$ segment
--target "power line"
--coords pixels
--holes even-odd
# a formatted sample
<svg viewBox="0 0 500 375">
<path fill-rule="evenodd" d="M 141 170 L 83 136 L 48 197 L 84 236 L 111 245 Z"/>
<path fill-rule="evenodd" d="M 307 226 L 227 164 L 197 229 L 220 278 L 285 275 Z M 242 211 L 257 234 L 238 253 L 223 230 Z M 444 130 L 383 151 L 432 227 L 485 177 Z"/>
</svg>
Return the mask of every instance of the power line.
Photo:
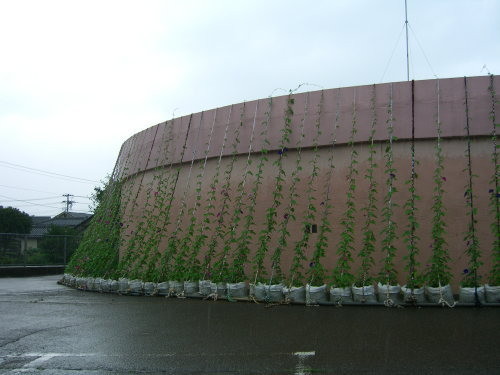
<svg viewBox="0 0 500 375">
<path fill-rule="evenodd" d="M 52 208 L 55 209 L 60 209 L 60 208 L 47 205 L 42 204 L 34 203 L 28 201 L 22 200 L 16 200 L 11 197 L 5 196 L 4 195 L 0 195 L 0 197 L 6 198 L 10 200 L 13 200 L 30 204 L 31 205 L 46 207 Z"/>
<path fill-rule="evenodd" d="M 59 193 L 43 191 L 32 189 L 20 187 L 15 186 L 5 185 L 0 184 L 0 187 L 3 187 L 11 189 L 20 190 L 30 191 L 42 193 L 51 194 L 57 194 Z"/>
<path fill-rule="evenodd" d="M 7 200 L 8 201 L 3 200 L 2 202 L 9 202 L 24 201 L 22 202 L 30 201 L 34 201 L 45 200 L 50 199 L 59 198 L 59 196 L 51 196 L 53 197 L 39 198 L 27 199 L 21 200 L 17 199 Z"/>
<path fill-rule="evenodd" d="M 54 178 L 61 178 L 66 180 L 70 179 L 73 180 L 77 180 L 74 182 L 91 183 L 99 183 L 99 181 L 76 177 L 57 173 L 43 170 L 29 167 L 4 161 L 0 161 L 1 164 L 6 164 L 2 166 L 5 167 L 20 170 L 25 172 L 38 174 Z"/>
</svg>

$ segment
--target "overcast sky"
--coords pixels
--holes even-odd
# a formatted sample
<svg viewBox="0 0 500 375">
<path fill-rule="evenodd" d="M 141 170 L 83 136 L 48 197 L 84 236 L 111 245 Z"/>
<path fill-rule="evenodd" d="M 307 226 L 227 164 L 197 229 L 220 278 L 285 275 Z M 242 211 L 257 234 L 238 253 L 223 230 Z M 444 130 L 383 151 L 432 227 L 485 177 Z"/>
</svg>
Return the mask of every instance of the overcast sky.
<svg viewBox="0 0 500 375">
<path fill-rule="evenodd" d="M 310 83 L 318 86 L 304 86 L 302 91 L 406 80 L 404 18 L 404 0 L 361 0 L 297 1 L 293 0 L 105 1 L 0 0 L 0 205 L 16 207 L 32 215 L 56 215 L 63 210 L 63 194 L 75 194 L 73 211 L 89 211 L 87 198 L 99 181 L 112 171 L 121 144 L 134 133 L 171 118 L 216 107 L 269 96 L 276 88 L 293 89 L 301 83 Z M 410 79 L 424 79 L 496 74 L 500 71 L 500 0 L 408 0 L 408 14 L 410 29 Z M 64 178 L 60 175 L 83 179 Z"/>
</svg>

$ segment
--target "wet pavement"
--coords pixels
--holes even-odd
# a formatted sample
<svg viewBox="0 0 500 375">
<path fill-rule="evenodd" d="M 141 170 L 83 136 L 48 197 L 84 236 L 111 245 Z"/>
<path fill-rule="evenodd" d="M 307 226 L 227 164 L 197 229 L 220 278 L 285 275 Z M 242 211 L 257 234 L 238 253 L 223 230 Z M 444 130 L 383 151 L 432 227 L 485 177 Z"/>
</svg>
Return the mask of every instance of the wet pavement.
<svg viewBox="0 0 500 375">
<path fill-rule="evenodd" d="M 55 284 L 59 276 L 0 278 L 0 374 L 225 374 L 443 374 L 500 374 L 500 308 L 432 308 L 338 307 L 277 306 L 266 309 L 264 304 L 237 302 L 122 296 L 79 291 Z"/>
</svg>

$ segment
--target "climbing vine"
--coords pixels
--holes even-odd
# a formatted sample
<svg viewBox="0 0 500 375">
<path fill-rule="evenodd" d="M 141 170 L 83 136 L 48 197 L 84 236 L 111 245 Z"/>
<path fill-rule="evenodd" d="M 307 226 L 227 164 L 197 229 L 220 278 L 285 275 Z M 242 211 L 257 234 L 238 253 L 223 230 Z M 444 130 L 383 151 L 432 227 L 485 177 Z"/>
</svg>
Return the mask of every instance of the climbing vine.
<svg viewBox="0 0 500 375">
<path fill-rule="evenodd" d="M 361 265 L 359 274 L 355 284 L 360 287 L 371 284 L 371 278 L 369 273 L 374 263 L 373 254 L 375 250 L 375 244 L 376 238 L 373 230 L 377 217 L 377 201 L 376 197 L 377 191 L 377 183 L 374 177 L 374 173 L 377 166 L 375 160 L 376 154 L 376 150 L 374 142 L 375 130 L 377 120 L 375 108 L 376 97 L 375 94 L 375 85 L 372 86 L 371 109 L 372 117 L 368 142 L 369 144 L 368 168 L 364 177 L 368 185 L 368 193 L 366 206 L 363 209 L 365 217 L 365 221 L 362 229 L 363 237 L 362 247 L 358 255 L 361 260 Z"/>
<path fill-rule="evenodd" d="M 224 172 L 224 182 L 220 193 L 222 196 L 222 202 L 219 213 L 216 216 L 217 224 L 215 232 L 209 245 L 209 253 L 216 255 L 216 259 L 213 265 L 212 281 L 219 282 L 227 282 L 229 275 L 229 263 L 228 258 L 231 248 L 231 244 L 228 240 L 228 231 L 233 230 L 232 223 L 225 219 L 230 210 L 231 190 L 231 178 L 235 162 L 237 158 L 237 148 L 240 141 L 240 130 L 243 125 L 243 120 L 245 115 L 246 103 L 243 103 L 240 115 L 240 120 L 235 130 L 234 135 L 230 160 Z M 216 250 L 219 245 L 223 248 L 216 254 Z"/>
<path fill-rule="evenodd" d="M 118 252 L 120 240 L 121 216 L 120 208 L 121 200 L 121 187 L 119 182 L 115 181 L 111 177 L 104 186 L 104 197 L 102 202 L 98 206 L 91 222 L 84 234 L 79 246 L 72 257 L 66 268 L 66 272 L 80 276 L 103 277 L 110 277 L 114 276 L 118 261 Z"/>
<path fill-rule="evenodd" d="M 356 182 L 356 177 L 358 173 L 357 166 L 358 162 L 357 159 L 358 153 L 355 148 L 355 137 L 357 133 L 357 119 L 356 96 L 354 96 L 352 111 L 352 124 L 350 137 L 348 143 L 348 147 L 350 147 L 350 163 L 348 168 L 347 181 L 348 188 L 346 196 L 346 208 L 341 219 L 340 224 L 343 228 L 340 237 L 340 241 L 337 247 L 337 254 L 339 257 L 335 266 L 332 272 L 332 283 L 334 287 L 348 287 L 354 282 L 354 276 L 350 273 L 352 260 L 352 256 L 353 250 L 356 206 L 355 202 Z"/>
<path fill-rule="evenodd" d="M 448 264 L 450 258 L 445 238 L 446 230 L 446 224 L 444 220 L 445 212 L 445 207 L 443 203 L 443 198 L 444 190 L 443 186 L 446 179 L 443 175 L 444 170 L 441 140 L 440 107 L 440 98 L 439 79 L 437 82 L 437 109 L 435 154 L 436 164 L 433 177 L 434 181 L 434 193 L 432 209 L 433 213 L 432 222 L 432 253 L 430 261 L 430 268 L 426 276 L 427 284 L 433 287 L 443 286 L 449 284 L 451 277 L 450 268 Z"/>
<path fill-rule="evenodd" d="M 241 243 L 242 237 L 251 234 L 247 232 L 245 234 L 241 233 L 238 237 L 236 229 L 240 226 L 240 224 L 243 220 L 243 228 L 241 228 L 241 232 L 248 231 L 246 221 L 248 216 L 243 216 L 244 212 L 249 210 L 248 204 L 245 204 L 245 189 L 247 180 L 252 174 L 250 167 L 252 163 L 251 156 L 253 144 L 255 129 L 257 114 L 259 106 L 259 101 L 257 101 L 254 113 L 248 151 L 242 179 L 238 185 L 236 192 L 237 193 L 232 217 L 229 221 L 233 223 L 229 235 L 228 243 L 234 246 L 234 252 L 232 256 L 232 260 L 230 265 L 228 282 L 240 282 L 246 280 L 244 267 L 248 260 L 249 249 L 248 246 L 248 242 Z"/>
<path fill-rule="evenodd" d="M 207 204 L 205 207 L 202 220 L 202 225 L 200 225 L 193 245 L 196 252 L 199 252 L 205 244 L 208 237 L 206 234 L 209 229 L 211 224 L 215 221 L 216 217 L 215 210 L 215 204 L 217 200 L 217 190 L 219 182 L 222 156 L 224 152 L 227 141 L 227 136 L 233 107 L 232 105 L 229 109 L 224 132 L 223 141 L 217 162 L 214 175 L 213 175 L 207 195 Z M 205 256 L 202 266 L 203 275 L 202 276 L 203 280 L 211 277 L 211 264 L 216 248 L 213 237 L 208 250 Z"/>
<path fill-rule="evenodd" d="M 382 245 L 381 250 L 384 255 L 382 268 L 379 273 L 379 281 L 388 285 L 397 285 L 397 273 L 394 261 L 397 250 L 393 243 L 397 238 L 396 232 L 397 228 L 397 222 L 393 219 L 394 215 L 394 208 L 398 206 L 393 200 L 393 195 L 398 191 L 394 185 L 397 178 L 397 171 L 394 165 L 393 144 L 397 139 L 394 135 L 394 131 L 393 126 L 394 122 L 393 111 L 393 87 L 391 83 L 390 90 L 390 98 L 387 110 L 387 140 L 385 144 L 384 159 L 385 159 L 384 174 L 386 177 L 385 183 L 387 190 L 384 199 L 384 204 L 381 212 L 382 220 L 384 224 L 383 228 L 381 232 L 382 238 Z"/>
<path fill-rule="evenodd" d="M 183 277 L 182 270 L 175 268 L 175 261 L 177 258 L 177 253 L 179 249 L 180 238 L 182 233 L 182 228 L 181 224 L 187 209 L 187 197 L 191 180 L 191 176 L 196 155 L 196 146 L 200 133 L 204 112 L 201 112 L 196 138 L 194 142 L 192 157 L 186 180 L 186 184 L 184 188 L 182 197 L 180 201 L 180 206 L 175 227 L 168 240 L 166 251 L 162 254 L 161 263 L 161 279 L 167 280 L 170 279 L 179 281 Z M 186 136 L 186 140 L 189 132 L 192 116 L 189 119 L 188 132 Z M 182 153 L 183 156 L 186 149 L 186 142 L 185 141 Z"/>
<path fill-rule="evenodd" d="M 153 210 L 154 214 L 150 216 L 149 239 L 146 243 L 144 250 L 148 257 L 146 258 L 147 264 L 144 274 L 144 280 L 148 280 L 156 282 L 161 281 L 159 258 L 161 260 L 161 255 L 159 245 L 162 240 L 170 219 L 171 205 L 178 177 L 180 170 L 175 171 L 173 167 L 174 159 L 171 157 L 168 168 L 162 167 L 161 172 L 154 177 L 157 177 L 156 190 L 152 193 L 155 197 Z M 173 130 L 174 120 L 172 120 L 169 129 L 168 136 L 164 150 L 165 159 L 167 162 L 169 149 L 173 139 Z"/>
<path fill-rule="evenodd" d="M 500 167 L 498 161 L 498 152 L 496 128 L 500 125 L 496 123 L 495 111 L 496 99 L 496 93 L 494 89 L 494 76 L 490 74 L 490 84 L 488 89 L 491 97 L 491 106 L 490 115 L 489 115 L 492 125 L 491 139 L 493 144 L 493 150 L 491 158 L 494 170 L 490 180 L 489 199 L 489 206 L 493 219 L 490 226 L 493 237 L 492 252 L 492 268 L 489 277 L 489 283 L 495 286 L 500 285 L 500 190 L 498 181 L 500 173 Z"/>
<path fill-rule="evenodd" d="M 153 177 L 149 183 L 145 186 L 146 200 L 142 210 L 142 215 L 134 235 L 134 241 L 129 241 L 141 250 L 138 254 L 133 266 L 128 272 L 128 276 L 133 279 L 136 278 L 145 280 L 149 279 L 146 265 L 148 259 L 151 255 L 149 251 L 149 242 L 153 240 L 151 231 L 156 228 L 157 222 L 155 216 L 155 205 L 158 192 L 155 190 L 163 178 L 166 171 L 163 167 L 159 165 L 160 153 L 158 153 L 154 163 L 155 167 L 152 173 Z M 159 144 L 165 144 L 164 154 L 168 148 L 168 144 L 165 140 L 166 132 L 164 132 Z M 155 137 L 153 143 L 154 146 L 159 126 L 156 129 Z M 134 248 L 127 250 L 133 252 Z M 141 172 L 144 174 L 147 172 Z"/>
<path fill-rule="evenodd" d="M 256 235 L 254 228 L 256 224 L 255 221 L 255 208 L 256 206 L 258 193 L 262 182 L 265 164 L 268 162 L 268 150 L 270 143 L 267 137 L 268 129 L 271 117 L 272 105 L 272 96 L 270 96 L 268 102 L 268 107 L 265 113 L 265 119 L 262 121 L 261 126 L 260 138 L 262 139 L 262 144 L 260 150 L 260 155 L 257 169 L 254 176 L 254 180 L 249 197 L 248 211 L 244 219 L 244 223 L 240 235 L 237 240 L 236 250 L 237 254 L 248 254 L 250 250 L 249 247 L 251 242 L 251 238 Z M 260 271 L 262 274 L 264 258 L 266 253 L 265 249 L 260 248 L 254 256 L 252 265 L 255 273 L 255 283 Z"/>
<path fill-rule="evenodd" d="M 279 221 L 277 230 L 278 236 L 277 246 L 272 256 L 273 271 L 274 275 L 271 275 L 272 280 L 276 283 L 283 281 L 283 275 L 281 267 L 281 256 L 283 252 L 288 246 L 288 237 L 290 237 L 290 233 L 288 229 L 288 223 L 296 221 L 295 210 L 299 196 L 297 192 L 297 184 L 300 180 L 300 174 L 302 170 L 301 161 L 302 163 L 302 145 L 304 137 L 304 125 L 308 112 L 309 93 L 307 93 L 305 100 L 304 114 L 300 122 L 298 140 L 296 146 L 296 152 L 295 167 L 291 175 L 291 182 L 288 189 L 287 199 L 288 203 L 284 210 L 283 218 Z M 302 246 L 301 251 L 303 252 L 304 248 Z M 300 256 L 305 259 L 305 255 Z"/>
<path fill-rule="evenodd" d="M 277 222 L 277 210 L 280 205 L 283 198 L 283 190 L 286 174 L 283 165 L 283 158 L 288 151 L 288 147 L 290 140 L 290 136 L 292 131 L 293 107 L 295 100 L 292 96 L 292 90 L 290 90 L 287 99 L 284 115 L 284 123 L 281 132 L 280 148 L 278 152 L 278 156 L 273 164 L 278 170 L 275 179 L 275 186 L 272 193 L 272 202 L 271 206 L 267 208 L 264 227 L 259 233 L 258 246 L 253 267 L 255 278 L 254 282 L 265 280 L 266 273 L 264 269 L 264 257 L 267 252 L 272 233 L 274 232 Z M 280 265 L 273 262 L 272 266 L 274 273 L 281 274 Z M 274 258 L 277 257 L 274 253 Z"/>
<path fill-rule="evenodd" d="M 467 211 L 466 213 L 468 221 L 468 228 L 463 239 L 466 243 L 466 248 L 465 252 L 469 259 L 469 264 L 467 269 L 465 269 L 461 285 L 467 287 L 474 287 L 478 286 L 481 278 L 478 274 L 478 270 L 482 263 L 480 259 L 481 255 L 476 225 L 477 208 L 474 199 L 476 198 L 473 187 L 473 181 L 476 176 L 472 171 L 471 150 L 471 141 L 469 121 L 469 112 L 468 99 L 467 80 L 464 76 L 465 99 L 466 133 L 466 149 L 465 153 L 467 166 L 463 171 L 466 172 L 468 177 L 464 195 L 466 202 Z"/>
<path fill-rule="evenodd" d="M 422 286 L 423 281 L 417 270 L 419 263 L 417 257 L 419 252 L 418 243 L 419 238 L 416 233 L 419 225 L 416 215 L 417 212 L 416 201 L 420 199 L 416 192 L 415 184 L 418 177 L 416 171 L 416 167 L 418 164 L 415 153 L 415 134 L 414 111 L 414 80 L 411 83 L 412 94 L 411 117 L 411 129 L 412 133 L 411 144 L 411 170 L 410 179 L 405 182 L 408 186 L 409 197 L 404 206 L 404 210 L 408 221 L 405 232 L 403 232 L 404 240 L 408 253 L 403 257 L 406 261 L 405 269 L 408 273 L 407 280 L 407 287 L 412 290 Z"/>
<path fill-rule="evenodd" d="M 137 194 L 133 194 L 138 179 L 131 179 L 129 176 L 135 172 L 136 165 L 131 166 L 130 156 L 138 152 L 137 140 L 139 137 L 135 136 L 132 140 L 127 156 L 122 173 L 119 179 L 121 183 L 121 187 L 122 191 L 121 196 L 121 209 L 123 210 L 124 216 L 118 248 L 125 248 L 124 256 L 120 260 L 117 269 L 117 273 L 119 276 L 126 275 L 136 256 L 135 246 L 131 246 L 131 243 L 135 243 L 136 239 L 134 229 L 131 229 L 132 223 L 130 216 L 125 214 L 128 210 L 133 211 L 136 204 L 136 200 Z M 142 185 L 142 179 L 139 180 L 138 192 Z M 125 220 L 127 216 L 129 219 Z M 132 249 L 132 251 L 127 250 Z"/>
<path fill-rule="evenodd" d="M 315 136 L 312 142 L 314 156 L 311 162 L 311 174 L 307 182 L 306 194 L 307 206 L 302 225 L 302 236 L 300 240 L 296 242 L 294 252 L 301 259 L 300 253 L 302 249 L 308 248 L 311 234 L 316 221 L 317 210 L 314 195 L 317 190 L 315 186 L 316 180 L 319 175 L 318 158 L 319 160 L 319 138 L 321 135 L 321 117 L 324 101 L 324 93 L 322 89 L 320 99 L 317 108 L 315 126 Z M 310 266 L 307 273 L 307 280 L 310 285 L 322 285 L 324 282 L 326 271 L 320 260 L 325 257 L 325 252 L 327 244 L 325 233 L 320 231 L 320 237 L 316 243 L 310 262 Z"/>
</svg>

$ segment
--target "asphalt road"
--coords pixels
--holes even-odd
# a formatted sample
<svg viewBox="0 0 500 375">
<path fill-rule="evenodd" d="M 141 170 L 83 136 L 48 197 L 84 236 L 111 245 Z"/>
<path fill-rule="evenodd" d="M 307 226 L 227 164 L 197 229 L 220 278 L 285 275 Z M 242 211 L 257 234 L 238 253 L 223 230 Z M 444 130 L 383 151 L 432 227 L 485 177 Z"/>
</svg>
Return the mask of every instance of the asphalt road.
<svg viewBox="0 0 500 375">
<path fill-rule="evenodd" d="M 56 284 L 57 276 L 23 278 L 0 278 L 0 374 L 225 374 L 444 374 L 500 374 L 500 308 L 414 308 L 394 309 L 382 307 L 332 307 L 279 306 L 267 308 L 262 304 L 238 302 L 168 299 L 160 297 L 138 297 L 109 295 L 78 291 Z"/>
</svg>

